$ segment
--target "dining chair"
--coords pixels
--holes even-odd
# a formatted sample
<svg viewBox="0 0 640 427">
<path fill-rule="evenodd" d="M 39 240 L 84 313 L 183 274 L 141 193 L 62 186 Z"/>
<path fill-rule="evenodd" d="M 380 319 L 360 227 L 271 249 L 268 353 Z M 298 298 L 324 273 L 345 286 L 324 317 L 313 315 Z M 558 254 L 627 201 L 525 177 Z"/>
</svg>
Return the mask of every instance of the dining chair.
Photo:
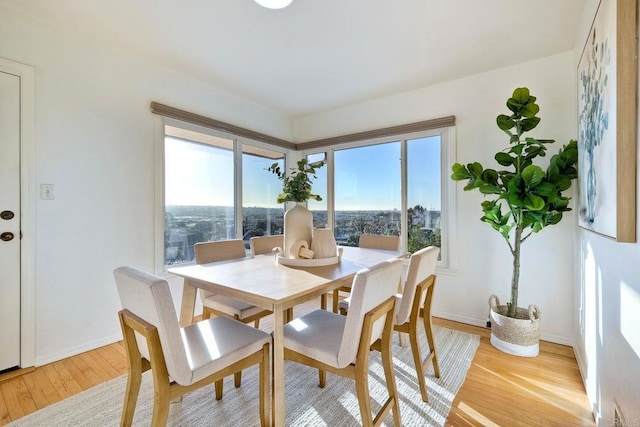
<svg viewBox="0 0 640 427">
<path fill-rule="evenodd" d="M 435 271 L 440 249 L 434 246 L 429 246 L 418 251 L 411 255 L 402 293 L 397 295 L 396 310 L 396 316 L 394 326 L 395 331 L 408 334 L 416 370 L 417 378 L 421 393 L 422 400 L 427 403 L 428 399 L 425 375 L 426 369 L 429 363 L 433 364 L 435 377 L 440 379 L 440 371 L 434 339 L 431 310 L 436 279 Z M 418 334 L 419 317 L 422 317 L 429 353 L 423 361 Z M 348 298 L 340 302 L 339 306 L 341 314 L 347 314 L 351 307 L 352 301 Z"/>
<path fill-rule="evenodd" d="M 394 425 L 401 426 L 400 411 L 391 352 L 391 345 L 397 288 L 401 279 L 403 265 L 401 259 L 392 259 L 358 272 L 353 279 L 351 308 L 346 316 L 320 309 L 296 319 L 284 326 L 284 355 L 286 359 L 318 369 L 319 375 L 319 385 L 322 389 L 326 384 L 326 371 L 328 371 L 354 380 L 363 426 L 380 425 L 389 412 L 393 411 Z M 381 354 L 388 396 L 377 415 L 373 418 L 368 384 L 369 356 L 371 349 L 379 350 Z"/>
<path fill-rule="evenodd" d="M 203 308 L 202 319 L 208 319 L 214 316 L 228 316 L 243 323 L 254 323 L 255 328 L 259 328 L 259 320 L 273 312 L 230 297 L 214 293 L 200 288 L 200 295 Z M 202 264 L 240 259 L 246 257 L 246 252 L 243 240 L 235 239 L 196 243 L 194 247 L 197 264 Z M 216 390 L 216 399 L 221 400 L 223 392 L 223 381 L 218 381 L 215 386 Z M 237 388 L 241 386 L 242 371 L 237 371 L 234 375 L 234 386 Z"/>
<path fill-rule="evenodd" d="M 259 409 L 261 425 L 265 426 L 270 423 L 269 406 L 269 365 L 271 338 L 269 334 L 226 317 L 218 317 L 201 321 L 183 328 L 180 326 L 167 281 L 154 275 L 135 268 L 124 266 L 113 271 L 122 307 L 119 315 L 128 361 L 128 376 L 121 422 L 121 426 L 131 426 L 141 384 L 141 374 L 151 368 L 154 388 L 153 412 L 151 426 L 166 426 L 170 408 L 170 402 L 178 400 L 184 395 L 204 386 L 220 381 L 230 374 L 255 365 L 259 365 Z"/>
<path fill-rule="evenodd" d="M 363 234 L 359 238 L 358 246 L 362 248 L 397 251 L 400 249 L 400 237 L 398 236 Z M 351 284 L 348 283 L 333 290 L 332 298 L 333 312 L 338 313 L 339 295 L 340 292 L 350 292 Z M 321 308 L 326 310 L 326 293 L 321 298 Z"/>
<path fill-rule="evenodd" d="M 278 247 L 282 249 L 284 242 L 284 235 L 272 235 L 270 236 L 257 236 L 251 237 L 249 241 L 251 254 L 253 256 L 265 254 L 272 254 L 274 248 Z M 293 308 L 286 309 L 285 318 L 285 323 L 291 321 L 293 318 Z"/>
<path fill-rule="evenodd" d="M 284 235 L 257 236 L 251 237 L 249 241 L 250 245 L 251 255 L 253 256 L 263 254 L 272 254 L 273 249 L 277 247 L 282 249 L 284 244 Z"/>
</svg>

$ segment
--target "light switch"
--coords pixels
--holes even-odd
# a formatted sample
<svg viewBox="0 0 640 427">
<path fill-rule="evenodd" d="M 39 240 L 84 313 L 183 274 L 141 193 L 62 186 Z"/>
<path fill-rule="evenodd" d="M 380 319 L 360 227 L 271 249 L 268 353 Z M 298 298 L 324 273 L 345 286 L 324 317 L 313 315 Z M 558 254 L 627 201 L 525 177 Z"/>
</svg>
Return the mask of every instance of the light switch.
<svg viewBox="0 0 640 427">
<path fill-rule="evenodd" d="M 54 185 L 52 184 L 41 184 L 41 199 L 44 200 L 53 200 L 54 198 Z"/>
</svg>

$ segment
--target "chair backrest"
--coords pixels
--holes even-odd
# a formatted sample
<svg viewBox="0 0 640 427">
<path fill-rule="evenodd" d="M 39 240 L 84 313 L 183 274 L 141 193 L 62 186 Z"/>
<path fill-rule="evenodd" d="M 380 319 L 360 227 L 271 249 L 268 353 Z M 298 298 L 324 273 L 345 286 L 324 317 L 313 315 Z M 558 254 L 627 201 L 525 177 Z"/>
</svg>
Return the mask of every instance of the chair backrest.
<svg viewBox="0 0 640 427">
<path fill-rule="evenodd" d="M 378 235 L 366 234 L 362 234 L 359 238 L 359 247 L 364 248 L 399 251 L 400 247 L 400 236 Z"/>
<path fill-rule="evenodd" d="M 191 384 L 192 375 L 183 342 L 176 312 L 167 281 L 157 276 L 135 268 L 123 266 L 114 270 L 114 276 L 122 307 L 126 309 L 157 328 L 163 352 L 168 373 L 177 382 L 183 384 Z M 150 360 L 148 347 L 145 339 L 136 333 L 136 338 L 140 352 L 145 359 Z"/>
<path fill-rule="evenodd" d="M 353 362 L 357 354 L 365 315 L 367 313 L 389 298 L 396 294 L 402 275 L 403 262 L 398 257 L 375 265 L 368 269 L 360 270 L 354 278 L 351 290 L 351 300 L 346 318 L 342 341 L 338 355 L 338 366 L 343 367 Z M 374 323 L 371 339 L 371 344 L 381 337 L 384 325 L 385 317 L 383 316 Z"/>
<path fill-rule="evenodd" d="M 434 246 L 429 246 L 416 252 L 411 255 L 401 300 L 398 306 L 396 306 L 396 324 L 402 324 L 408 321 L 414 300 L 417 286 L 435 273 L 437 260 L 439 255 L 440 249 Z M 426 293 L 421 296 L 420 307 L 423 304 L 426 297 Z"/>
<path fill-rule="evenodd" d="M 237 239 L 232 240 L 225 240 L 195 243 L 194 247 L 197 264 L 204 264 L 214 262 L 225 261 L 246 257 L 246 252 L 243 240 Z"/>
<path fill-rule="evenodd" d="M 278 247 L 283 248 L 284 244 L 284 235 L 273 235 L 271 236 L 261 236 L 251 237 L 249 242 L 250 242 L 251 255 L 253 256 L 261 254 L 271 254 L 273 248 Z"/>
</svg>

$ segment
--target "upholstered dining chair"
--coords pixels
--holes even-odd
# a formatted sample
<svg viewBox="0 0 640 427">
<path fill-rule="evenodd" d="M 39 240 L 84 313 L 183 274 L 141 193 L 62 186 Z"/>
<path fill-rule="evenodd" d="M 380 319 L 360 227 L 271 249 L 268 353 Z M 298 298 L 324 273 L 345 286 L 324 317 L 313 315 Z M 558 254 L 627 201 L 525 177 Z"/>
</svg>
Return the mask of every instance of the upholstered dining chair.
<svg viewBox="0 0 640 427">
<path fill-rule="evenodd" d="M 259 328 L 259 320 L 273 312 L 264 309 L 230 297 L 213 293 L 200 288 L 200 295 L 203 308 L 202 319 L 208 319 L 214 316 L 228 316 L 243 323 L 254 323 L 255 328 Z M 246 256 L 246 252 L 243 240 L 237 239 L 227 240 L 195 243 L 194 247 L 197 264 L 203 264 L 215 262 L 226 261 L 243 258 Z M 215 386 L 216 390 L 216 397 L 218 400 L 222 398 L 223 390 L 223 381 L 218 381 Z M 234 373 L 234 385 L 236 388 L 241 386 L 241 378 L 242 372 L 240 371 Z"/>
<path fill-rule="evenodd" d="M 422 249 L 412 254 L 410 259 L 405 282 L 403 292 L 397 295 L 395 324 L 393 329 L 401 333 L 408 333 L 422 399 L 424 403 L 428 401 L 425 373 L 428 363 L 433 363 L 435 377 L 440 378 L 440 370 L 435 346 L 431 314 L 431 309 L 436 280 L 435 269 L 440 250 L 438 247 L 431 246 Z M 422 317 L 429 353 L 423 361 L 418 334 L 419 317 Z M 351 308 L 351 297 L 340 302 L 339 306 L 341 314 L 346 314 Z"/>
<path fill-rule="evenodd" d="M 393 259 L 359 271 L 354 278 L 351 291 L 352 302 L 348 314 L 344 316 L 321 309 L 312 312 L 292 321 L 284 327 L 284 358 L 319 369 L 319 385 L 323 388 L 326 383 L 326 371 L 354 379 L 363 426 L 380 425 L 391 410 L 395 425 L 401 426 L 399 402 L 396 387 L 391 350 L 391 344 L 395 306 L 395 296 L 402 274 L 402 259 Z M 386 384 L 389 397 L 384 403 L 377 415 L 373 418 L 368 384 L 369 354 L 372 348 L 381 352 Z"/>
<path fill-rule="evenodd" d="M 273 249 L 277 247 L 282 248 L 284 244 L 284 235 L 272 235 L 268 236 L 257 236 L 251 237 L 249 241 L 251 254 L 253 256 L 273 253 Z M 288 308 L 285 314 L 285 322 L 290 322 L 293 318 L 293 308 Z"/>
<path fill-rule="evenodd" d="M 269 334 L 226 317 L 218 317 L 201 321 L 184 328 L 180 327 L 167 281 L 144 271 L 129 267 L 120 267 L 113 272 L 122 307 L 119 316 L 129 364 L 127 383 L 121 421 L 121 426 L 131 426 L 141 383 L 141 373 L 151 369 L 154 387 L 154 403 L 151 426 L 166 426 L 170 408 L 170 402 L 199 388 L 221 380 L 230 374 L 255 365 L 259 365 L 259 411 L 262 426 L 269 425 L 269 350 L 272 338 Z"/>
<path fill-rule="evenodd" d="M 271 254 L 274 247 L 278 247 L 283 248 L 284 242 L 284 237 L 281 233 L 281 235 L 261 236 L 257 236 L 251 237 L 249 241 L 250 245 L 251 255 L 253 256 L 263 254 Z"/>
<path fill-rule="evenodd" d="M 359 236 L 359 242 L 358 246 L 362 248 L 397 251 L 400 249 L 400 237 L 398 236 L 364 234 Z M 332 298 L 333 312 L 338 313 L 339 295 L 340 292 L 350 292 L 350 288 L 351 284 L 350 283 L 333 290 Z M 326 294 L 321 297 L 321 308 L 326 310 Z"/>
</svg>

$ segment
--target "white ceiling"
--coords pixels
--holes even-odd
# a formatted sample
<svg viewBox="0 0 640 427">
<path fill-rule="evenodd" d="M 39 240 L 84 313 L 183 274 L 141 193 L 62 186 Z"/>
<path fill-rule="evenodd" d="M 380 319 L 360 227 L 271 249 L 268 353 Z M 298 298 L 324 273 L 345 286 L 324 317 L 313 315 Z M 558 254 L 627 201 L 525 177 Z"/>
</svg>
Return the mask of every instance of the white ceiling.
<svg viewBox="0 0 640 427">
<path fill-rule="evenodd" d="M 566 51 L 573 48 L 585 0 L 296 0 L 287 8 L 279 10 L 264 9 L 250 0 L 1 0 L 1 4 L 73 33 L 103 41 L 116 48 L 131 52 L 293 117 L 311 114 L 366 100 L 406 91 Z"/>
</svg>

